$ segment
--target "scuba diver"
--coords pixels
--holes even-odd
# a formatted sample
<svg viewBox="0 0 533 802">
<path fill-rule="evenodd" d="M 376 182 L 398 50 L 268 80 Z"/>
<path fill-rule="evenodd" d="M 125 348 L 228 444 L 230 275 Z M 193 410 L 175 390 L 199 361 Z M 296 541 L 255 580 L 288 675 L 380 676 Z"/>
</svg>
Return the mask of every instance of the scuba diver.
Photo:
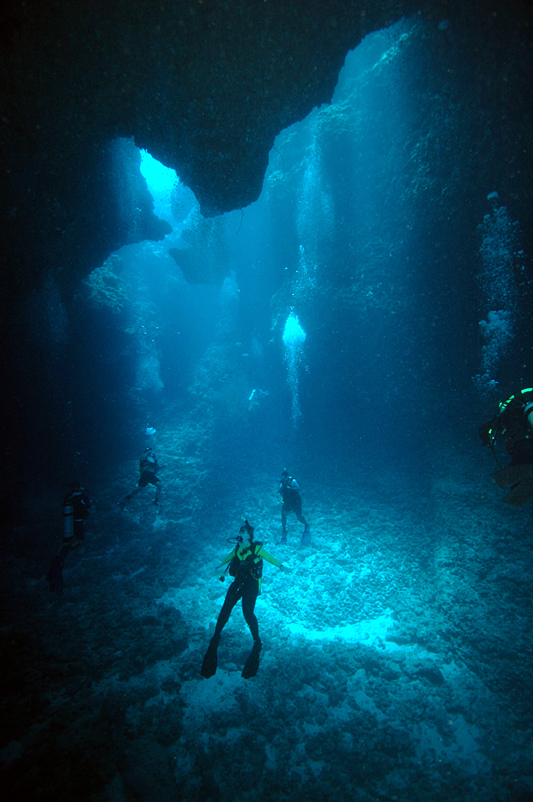
<svg viewBox="0 0 533 802">
<path fill-rule="evenodd" d="M 269 391 L 257 388 L 253 389 L 248 399 L 248 411 L 250 412 L 257 409 L 261 406 L 261 402 L 269 395 Z"/>
<path fill-rule="evenodd" d="M 283 470 L 278 491 L 281 496 L 282 504 L 282 535 L 281 544 L 287 544 L 287 528 L 286 524 L 287 518 L 287 512 L 293 511 L 300 522 L 304 524 L 304 530 L 301 543 L 303 545 L 310 545 L 311 539 L 310 527 L 302 513 L 302 496 L 299 484 L 294 478 L 290 476 L 287 470 Z"/>
<path fill-rule="evenodd" d="M 153 503 L 157 508 L 158 513 L 161 511 L 160 506 L 160 495 L 162 486 L 161 482 L 156 473 L 160 468 L 155 453 L 152 448 L 147 447 L 139 456 L 139 471 L 140 475 L 137 487 L 127 495 L 119 503 L 120 510 L 124 510 L 125 505 L 129 501 L 144 488 L 150 483 L 155 486 L 155 498 Z"/>
<path fill-rule="evenodd" d="M 60 593 L 63 589 L 63 570 L 67 554 L 78 546 L 85 540 L 84 521 L 89 515 L 89 510 L 91 506 L 91 502 L 80 481 L 76 480 L 69 485 L 70 490 L 64 498 L 62 504 L 63 539 L 56 556 L 52 559 L 50 567 L 45 579 L 50 583 L 50 591 Z"/>
<path fill-rule="evenodd" d="M 234 579 L 228 590 L 215 627 L 215 631 L 204 657 L 201 669 L 202 677 L 209 678 L 215 674 L 217 667 L 217 650 L 221 633 L 236 603 L 241 599 L 243 614 L 253 637 L 253 647 L 247 659 L 241 676 L 246 679 L 253 677 L 257 673 L 262 645 L 259 635 L 257 618 L 253 612 L 261 586 L 263 559 L 285 571 L 289 570 L 276 559 L 263 549 L 262 542 L 254 542 L 254 528 L 245 520 L 236 539 L 230 538 L 228 542 L 236 542 L 235 547 L 218 567 L 227 566 L 219 581 L 224 581 L 227 570 Z"/>
<path fill-rule="evenodd" d="M 492 478 L 501 489 L 510 489 L 510 493 L 501 500 L 515 507 L 521 507 L 533 497 L 533 388 L 525 388 L 516 395 L 512 395 L 506 400 L 500 403 L 497 415 L 478 429 L 483 445 L 489 445 L 496 460 L 500 466 L 500 470 L 493 474 Z M 507 467 L 502 466 L 496 454 L 495 446 L 499 438 L 512 459 Z"/>
</svg>

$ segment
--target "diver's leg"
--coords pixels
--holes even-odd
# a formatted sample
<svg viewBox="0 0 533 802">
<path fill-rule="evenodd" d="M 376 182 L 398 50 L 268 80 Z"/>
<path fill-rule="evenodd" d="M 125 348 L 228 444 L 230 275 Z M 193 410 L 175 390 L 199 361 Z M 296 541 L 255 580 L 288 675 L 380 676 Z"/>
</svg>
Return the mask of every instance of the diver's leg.
<svg viewBox="0 0 533 802">
<path fill-rule="evenodd" d="M 217 669 L 217 650 L 221 633 L 230 616 L 232 610 L 238 600 L 242 594 L 242 586 L 234 581 L 227 592 L 225 600 L 218 617 L 214 633 L 203 659 L 201 670 L 201 675 L 206 678 L 209 678 L 215 674 Z"/>
<path fill-rule="evenodd" d="M 300 510 L 299 514 L 298 511 L 296 514 L 299 522 L 303 524 L 306 529 L 310 527 L 306 519 Z"/>
<path fill-rule="evenodd" d="M 258 595 L 259 586 L 257 580 L 248 581 L 243 594 L 242 601 L 243 614 L 252 634 L 254 641 L 252 649 L 247 659 L 242 672 L 242 677 L 248 679 L 255 676 L 259 667 L 260 656 L 262 648 L 262 643 L 259 636 L 257 619 L 254 612 L 255 603 Z"/>
<path fill-rule="evenodd" d="M 302 545 L 310 545 L 310 528 L 308 523 L 305 517 L 302 512 L 302 501 L 300 497 L 295 503 L 294 507 L 294 511 L 297 517 L 298 521 L 304 525 L 304 530 L 302 538 Z"/>
<path fill-rule="evenodd" d="M 53 558 L 45 580 L 50 582 L 50 591 L 53 592 L 61 593 L 63 589 L 63 570 L 66 557 L 71 548 L 71 542 L 74 538 L 70 538 L 68 542 L 64 540 L 59 548 L 57 555 Z"/>
<path fill-rule="evenodd" d="M 302 498 L 298 498 L 294 500 L 293 510 L 299 522 L 307 526 L 307 522 L 302 512 Z"/>
<path fill-rule="evenodd" d="M 61 593 L 63 586 L 63 577 L 62 573 L 63 567 L 60 556 L 56 555 L 52 560 L 45 580 L 50 583 L 50 591 Z"/>
<path fill-rule="evenodd" d="M 250 629 L 254 642 L 258 641 L 260 642 L 257 619 L 255 615 L 254 611 L 259 589 L 258 581 L 255 579 L 247 581 L 242 596 L 242 608 L 244 617 Z"/>
<path fill-rule="evenodd" d="M 70 550 L 75 540 L 74 536 L 68 538 L 64 538 L 59 547 L 57 552 L 57 556 L 61 558 L 63 563 L 64 563 L 66 556 Z"/>
<path fill-rule="evenodd" d="M 155 484 L 155 495 L 154 504 L 158 505 L 160 502 L 160 496 L 162 487 L 162 483 L 158 480 Z"/>
<path fill-rule="evenodd" d="M 83 519 L 79 519 L 74 521 L 74 538 L 75 542 L 70 549 L 75 548 L 85 541 L 84 523 Z"/>
<path fill-rule="evenodd" d="M 140 491 L 142 489 L 140 485 L 137 485 L 133 490 L 124 497 L 124 499 L 119 502 L 118 506 L 122 509 L 124 509 L 126 503 L 130 501 L 133 497 L 137 495 Z"/>
<path fill-rule="evenodd" d="M 217 621 L 213 638 L 219 639 L 222 631 L 229 618 L 233 608 L 242 595 L 242 585 L 241 585 L 235 581 L 230 586 L 226 595 L 225 600 L 219 614 Z"/>
</svg>

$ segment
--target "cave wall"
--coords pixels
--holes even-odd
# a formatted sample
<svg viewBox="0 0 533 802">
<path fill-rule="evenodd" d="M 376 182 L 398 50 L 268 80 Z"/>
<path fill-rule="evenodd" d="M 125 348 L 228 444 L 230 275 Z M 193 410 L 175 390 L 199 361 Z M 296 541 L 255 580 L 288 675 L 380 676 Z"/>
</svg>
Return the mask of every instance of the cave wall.
<svg viewBox="0 0 533 802">
<path fill-rule="evenodd" d="M 512 30 L 513 55 L 521 55 L 530 35 L 530 4 L 519 2 L 462 3 L 457 0 L 389 0 L 382 2 L 333 0 L 326 4 L 315 1 L 209 0 L 162 3 L 141 1 L 108 3 L 98 0 L 82 5 L 63 0 L 51 4 L 45 1 L 5 6 L 1 13 L 0 90 L 2 101 L 0 128 L 2 271 L 7 291 L 23 293 L 35 285 L 42 269 L 61 273 L 58 283 L 68 285 L 67 272 L 81 279 L 118 246 L 132 240 L 132 233 L 115 213 L 109 213 L 116 196 L 109 161 L 109 142 L 118 137 L 131 138 L 177 172 L 196 194 L 205 215 L 247 206 L 259 196 L 274 136 L 293 122 L 304 118 L 313 107 L 330 101 L 345 54 L 367 34 L 412 13 L 434 20 L 452 18 L 471 32 L 473 50 L 479 55 L 487 43 L 503 52 L 504 40 Z M 490 103 L 502 77 L 497 62 L 487 57 L 466 75 L 479 86 L 480 99 Z M 134 202 L 144 218 L 138 236 L 157 238 L 161 235 L 143 202 Z M 452 65 L 451 80 L 467 78 Z M 527 93 L 517 100 L 529 106 Z"/>
<path fill-rule="evenodd" d="M 279 131 L 331 97 L 345 55 L 368 31 L 382 26 L 414 7 L 410 2 L 363 3 L 258 1 L 146 2 L 94 2 L 77 4 L 62 0 L 52 4 L 45 1 L 5 5 L 0 15 L 2 38 L 0 80 L 2 110 L 0 130 L 2 250 L 2 270 L 10 291 L 25 291 L 29 281 L 34 287 L 43 262 L 82 277 L 99 265 L 118 242 L 127 243 L 129 233 L 108 211 L 114 191 L 108 163 L 108 143 L 118 136 L 130 138 L 176 171 L 194 191 L 206 215 L 246 206 L 259 195 L 271 145 Z M 157 238 L 153 221 L 145 220 L 143 236 Z"/>
</svg>

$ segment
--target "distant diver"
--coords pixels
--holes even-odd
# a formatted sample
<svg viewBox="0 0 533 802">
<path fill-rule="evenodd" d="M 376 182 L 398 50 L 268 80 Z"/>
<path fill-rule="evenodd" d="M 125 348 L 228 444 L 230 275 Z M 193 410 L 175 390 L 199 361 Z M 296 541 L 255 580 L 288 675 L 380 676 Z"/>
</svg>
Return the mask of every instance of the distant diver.
<svg viewBox="0 0 533 802">
<path fill-rule="evenodd" d="M 263 548 L 262 543 L 254 541 L 254 528 L 245 520 L 236 539 L 229 539 L 228 542 L 236 542 L 235 547 L 219 566 L 227 565 L 226 570 L 219 580 L 224 581 L 227 570 L 234 579 L 228 590 L 215 627 L 215 631 L 204 657 L 201 669 L 202 677 L 209 678 L 215 674 L 217 667 L 217 651 L 222 631 L 235 605 L 241 598 L 243 614 L 253 637 L 253 647 L 247 659 L 241 677 L 248 679 L 256 675 L 259 665 L 262 642 L 259 636 L 258 623 L 254 611 L 257 598 L 260 593 L 263 562 L 265 560 L 285 571 L 289 570 Z"/>
<path fill-rule="evenodd" d="M 250 412 L 255 409 L 257 409 L 261 406 L 261 402 L 269 395 L 269 391 L 258 388 L 253 389 L 248 399 L 248 411 Z"/>
<path fill-rule="evenodd" d="M 489 445 L 493 454 L 501 469 L 492 475 L 492 478 L 501 489 L 510 489 L 510 493 L 501 500 L 515 507 L 521 507 L 533 498 L 533 388 L 526 388 L 500 403 L 497 415 L 478 429 L 483 445 Z M 501 466 L 495 448 L 498 438 L 502 441 L 511 459 L 507 467 Z"/>
<path fill-rule="evenodd" d="M 84 522 L 89 515 L 91 504 L 89 497 L 79 480 L 76 480 L 69 485 L 70 490 L 63 499 L 62 506 L 62 523 L 63 535 L 62 542 L 56 555 L 52 560 L 46 579 L 50 584 L 50 592 L 62 593 L 63 588 L 63 571 L 67 554 L 81 544 L 85 539 Z"/>
<path fill-rule="evenodd" d="M 139 456 L 139 480 L 136 488 L 127 495 L 118 504 L 122 511 L 127 503 L 144 488 L 149 484 L 155 485 L 155 496 L 153 504 L 157 507 L 157 511 L 160 512 L 160 497 L 162 484 L 156 473 L 160 468 L 155 453 L 152 448 L 147 447 Z"/>
<path fill-rule="evenodd" d="M 281 476 L 280 483 L 278 491 L 281 496 L 282 506 L 282 535 L 281 544 L 287 544 L 287 512 L 294 512 L 299 522 L 304 523 L 304 530 L 301 541 L 302 545 L 309 545 L 311 541 L 311 536 L 309 524 L 302 513 L 302 496 L 300 487 L 298 483 L 294 478 L 290 476 L 287 470 L 283 470 Z"/>
</svg>

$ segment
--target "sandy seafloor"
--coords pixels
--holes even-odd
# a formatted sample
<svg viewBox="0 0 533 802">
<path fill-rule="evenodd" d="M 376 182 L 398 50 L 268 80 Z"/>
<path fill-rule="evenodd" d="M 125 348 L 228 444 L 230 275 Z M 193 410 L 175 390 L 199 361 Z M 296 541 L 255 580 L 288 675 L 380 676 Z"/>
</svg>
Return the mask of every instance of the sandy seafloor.
<svg viewBox="0 0 533 802">
<path fill-rule="evenodd" d="M 187 800 L 191 802 L 257 800 L 445 800 L 495 802 L 533 799 L 532 679 L 532 510 L 508 508 L 487 476 L 463 460 L 460 465 L 442 462 L 434 477 L 422 483 L 400 472 L 326 474 L 305 484 L 304 511 L 312 526 L 312 546 L 300 547 L 301 525 L 289 518 L 289 544 L 281 547 L 276 474 L 249 474 L 205 517 L 194 511 L 203 479 L 191 463 L 189 477 L 166 470 L 163 511 L 157 518 L 149 487 L 121 514 L 115 506 L 136 475 L 134 460 L 100 487 L 91 489 L 96 505 L 86 527 L 86 544 L 68 559 L 63 596 L 51 595 L 31 545 L 36 529 L 55 526 L 56 499 L 36 499 L 33 525 L 19 528 L 25 554 L 12 560 L 6 592 L 7 619 L 2 629 L 5 688 L 2 722 L 2 782 L 10 799 L 89 799 L 96 802 Z M 236 533 L 243 514 L 249 517 L 266 549 L 292 569 L 286 574 L 265 563 L 263 590 L 256 607 L 264 647 L 258 676 L 246 682 L 240 675 L 252 641 L 238 606 L 220 641 L 218 671 L 210 681 L 199 676 L 200 664 L 228 585 L 218 581 L 217 565 L 229 550 L 226 538 Z"/>
</svg>

